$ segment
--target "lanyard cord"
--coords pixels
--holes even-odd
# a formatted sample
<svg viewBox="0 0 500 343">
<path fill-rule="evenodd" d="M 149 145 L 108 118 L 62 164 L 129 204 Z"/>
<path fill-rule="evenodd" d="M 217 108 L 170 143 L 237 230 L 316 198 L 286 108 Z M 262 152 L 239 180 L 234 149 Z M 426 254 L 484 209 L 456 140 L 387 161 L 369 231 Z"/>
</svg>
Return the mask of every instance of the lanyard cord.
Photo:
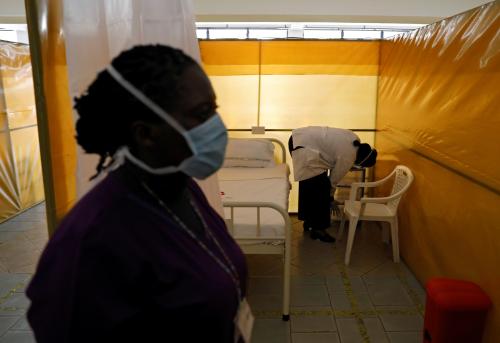
<svg viewBox="0 0 500 343">
<path fill-rule="evenodd" d="M 209 249 L 185 224 L 146 184 L 142 181 L 142 185 L 149 194 L 158 201 L 158 202 L 174 220 L 184 232 L 185 232 L 209 255 L 230 277 L 236 289 L 239 303 L 242 299 L 242 295 L 240 278 L 236 268 L 219 242 L 206 223 L 198 208 L 190 197 L 190 203 L 201 222 L 206 232 L 214 242 L 217 248 L 222 255 L 226 263 L 226 264 Z"/>
</svg>

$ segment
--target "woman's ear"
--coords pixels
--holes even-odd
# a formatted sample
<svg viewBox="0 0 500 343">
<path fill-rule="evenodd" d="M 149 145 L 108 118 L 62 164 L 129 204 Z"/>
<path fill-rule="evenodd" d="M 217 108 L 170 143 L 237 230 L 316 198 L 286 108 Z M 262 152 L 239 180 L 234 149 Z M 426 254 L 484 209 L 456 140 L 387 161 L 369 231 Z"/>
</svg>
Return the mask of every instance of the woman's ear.
<svg viewBox="0 0 500 343">
<path fill-rule="evenodd" d="M 134 121 L 131 126 L 131 133 L 134 144 L 139 147 L 146 148 L 153 148 L 156 144 L 155 133 L 155 129 L 153 125 L 149 123 L 142 121 Z"/>
</svg>

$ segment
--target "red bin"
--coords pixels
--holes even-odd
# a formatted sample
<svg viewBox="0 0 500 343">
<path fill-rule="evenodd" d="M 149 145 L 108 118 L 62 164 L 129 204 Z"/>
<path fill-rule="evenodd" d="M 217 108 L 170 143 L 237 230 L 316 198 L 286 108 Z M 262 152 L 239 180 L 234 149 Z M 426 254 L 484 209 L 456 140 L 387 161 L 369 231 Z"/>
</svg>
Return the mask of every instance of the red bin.
<svg viewBox="0 0 500 343">
<path fill-rule="evenodd" d="M 428 281 L 426 288 L 427 293 L 425 317 L 424 322 L 424 343 L 481 343 L 485 320 L 488 311 L 492 305 L 491 300 L 479 286 L 471 282 L 442 278 L 435 278 Z"/>
</svg>

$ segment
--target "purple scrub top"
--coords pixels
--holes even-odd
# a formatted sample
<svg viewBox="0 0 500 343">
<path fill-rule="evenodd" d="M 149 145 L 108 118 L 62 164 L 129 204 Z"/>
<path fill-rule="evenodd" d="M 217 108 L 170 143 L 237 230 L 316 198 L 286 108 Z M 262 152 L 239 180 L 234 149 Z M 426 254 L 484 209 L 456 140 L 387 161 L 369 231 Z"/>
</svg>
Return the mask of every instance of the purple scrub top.
<svg viewBox="0 0 500 343">
<path fill-rule="evenodd" d="M 239 304 L 233 280 L 204 250 L 169 217 L 165 210 L 146 196 L 134 191 L 115 174 L 111 174 L 82 199 L 66 217 L 44 250 L 35 274 L 26 293 L 32 302 L 27 316 L 38 343 L 87 342 L 234 342 L 234 319 Z M 223 219 L 212 209 L 198 186 L 190 179 L 188 187 L 206 223 L 220 243 L 236 268 L 242 283 L 242 293 L 246 293 L 247 270 L 244 255 L 227 230 Z M 202 241 L 223 261 L 223 256 L 217 249 L 213 241 L 201 234 Z"/>
</svg>

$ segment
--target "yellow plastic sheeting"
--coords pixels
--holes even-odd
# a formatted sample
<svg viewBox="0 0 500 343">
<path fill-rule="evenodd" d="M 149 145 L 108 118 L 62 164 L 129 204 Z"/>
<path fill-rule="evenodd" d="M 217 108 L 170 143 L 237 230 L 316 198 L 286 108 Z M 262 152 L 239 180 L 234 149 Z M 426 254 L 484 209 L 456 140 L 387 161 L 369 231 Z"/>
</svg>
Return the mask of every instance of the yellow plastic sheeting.
<svg viewBox="0 0 500 343">
<path fill-rule="evenodd" d="M 292 184 L 289 200 L 289 212 L 296 213 L 298 210 L 298 182 L 293 181 L 293 166 L 292 162 L 291 157 L 288 150 L 288 142 L 291 132 L 283 131 L 281 132 L 277 131 L 267 132 L 263 135 L 254 135 L 250 132 L 241 132 L 237 131 L 231 132 L 230 130 L 229 136 L 233 138 L 251 138 L 255 139 L 262 138 L 273 138 L 277 139 L 282 142 L 285 148 L 286 152 L 286 158 L 287 163 L 290 168 L 291 172 L 290 180 Z M 370 144 L 374 144 L 374 138 L 375 134 L 372 132 L 356 132 L 362 141 Z M 275 150 L 275 157 L 277 162 L 281 162 L 281 151 L 276 145 Z"/>
<path fill-rule="evenodd" d="M 36 124 L 36 115 L 31 64 L 29 49 L 28 46 L 8 43 L 4 43 L 0 45 L 0 64 L 1 86 L 5 91 L 2 95 L 3 99 L 0 103 L 0 112 L 7 115 L 9 128 L 12 129 Z"/>
<path fill-rule="evenodd" d="M 499 106 L 500 92 L 499 82 L 500 70 L 500 39 L 498 33 L 500 27 L 499 2 L 494 2 L 473 10 L 425 27 L 410 35 L 404 35 L 393 41 L 382 43 L 379 103 L 378 112 L 383 118 L 378 128 L 387 132 L 406 144 L 413 146 L 422 153 L 449 165 L 473 178 L 480 180 L 500 192 L 500 164 L 495 157 L 498 153 L 498 130 L 500 126 Z"/>
<path fill-rule="evenodd" d="M 492 298 L 495 306 L 489 315 L 483 342 L 496 343 L 500 334 L 500 274 L 497 269 L 500 262 L 500 211 L 500 161 L 497 157 L 499 145 L 497 135 L 500 128 L 500 55 L 498 30 L 500 26 L 500 2 L 494 2 L 421 29 L 412 34 L 382 44 L 377 120 L 377 127 L 376 144 L 380 153 L 377 165 L 377 178 L 384 176 L 397 164 L 405 164 L 415 172 L 415 181 L 399 208 L 401 254 L 423 283 L 430 277 L 443 276 L 468 280 L 478 283 Z"/>
<path fill-rule="evenodd" d="M 44 199 L 43 183 L 40 156 L 39 147 L 38 131 L 37 127 L 33 127 L 11 132 L 11 138 L 13 153 L 13 157 L 16 168 L 21 208 L 27 208 L 39 202 Z"/>
<path fill-rule="evenodd" d="M 375 127 L 376 98 L 377 94 L 377 76 L 323 75 L 263 75 L 261 82 L 261 103 L 260 124 L 272 129 L 289 128 L 294 128 L 312 125 L 329 126 L 342 128 L 371 129 Z"/>
<path fill-rule="evenodd" d="M 9 43 L 0 43 L 0 223 L 19 212 L 30 207 L 44 199 L 37 128 L 31 65 L 29 50 L 27 46 Z"/>
<path fill-rule="evenodd" d="M 41 88 L 36 89 L 38 111 L 40 131 L 43 135 L 40 140 L 47 145 L 42 147 L 45 187 L 47 193 L 47 208 L 49 220 L 49 230 L 53 231 L 57 223 L 69 210 L 76 200 L 76 147 L 72 108 L 69 91 L 64 40 L 62 33 L 62 0 L 53 1 L 45 0 L 40 1 L 26 0 L 28 25 L 32 34 L 30 35 L 34 61 L 41 72 L 36 75 L 40 78 Z M 47 155 L 43 155 L 46 150 Z"/>
<path fill-rule="evenodd" d="M 1 222 L 16 214 L 20 208 L 20 202 L 17 191 L 17 187 L 15 181 L 15 172 L 12 160 L 12 154 L 9 133 L 0 131 L 0 222 Z"/>
<path fill-rule="evenodd" d="M 492 299 L 495 308 L 489 314 L 483 343 L 496 343 L 500 334 L 500 312 L 497 308 L 500 303 L 500 275 L 498 271 L 500 260 L 500 234 L 499 230 L 500 216 L 500 197 L 481 186 L 413 152 L 390 140 L 382 134 L 377 134 L 377 147 L 380 152 L 376 169 L 377 179 L 386 175 L 398 164 L 408 165 L 415 174 L 415 181 L 403 199 L 399 208 L 400 249 L 403 258 L 422 283 L 432 277 L 448 277 L 472 281 L 478 283 Z"/>
</svg>

